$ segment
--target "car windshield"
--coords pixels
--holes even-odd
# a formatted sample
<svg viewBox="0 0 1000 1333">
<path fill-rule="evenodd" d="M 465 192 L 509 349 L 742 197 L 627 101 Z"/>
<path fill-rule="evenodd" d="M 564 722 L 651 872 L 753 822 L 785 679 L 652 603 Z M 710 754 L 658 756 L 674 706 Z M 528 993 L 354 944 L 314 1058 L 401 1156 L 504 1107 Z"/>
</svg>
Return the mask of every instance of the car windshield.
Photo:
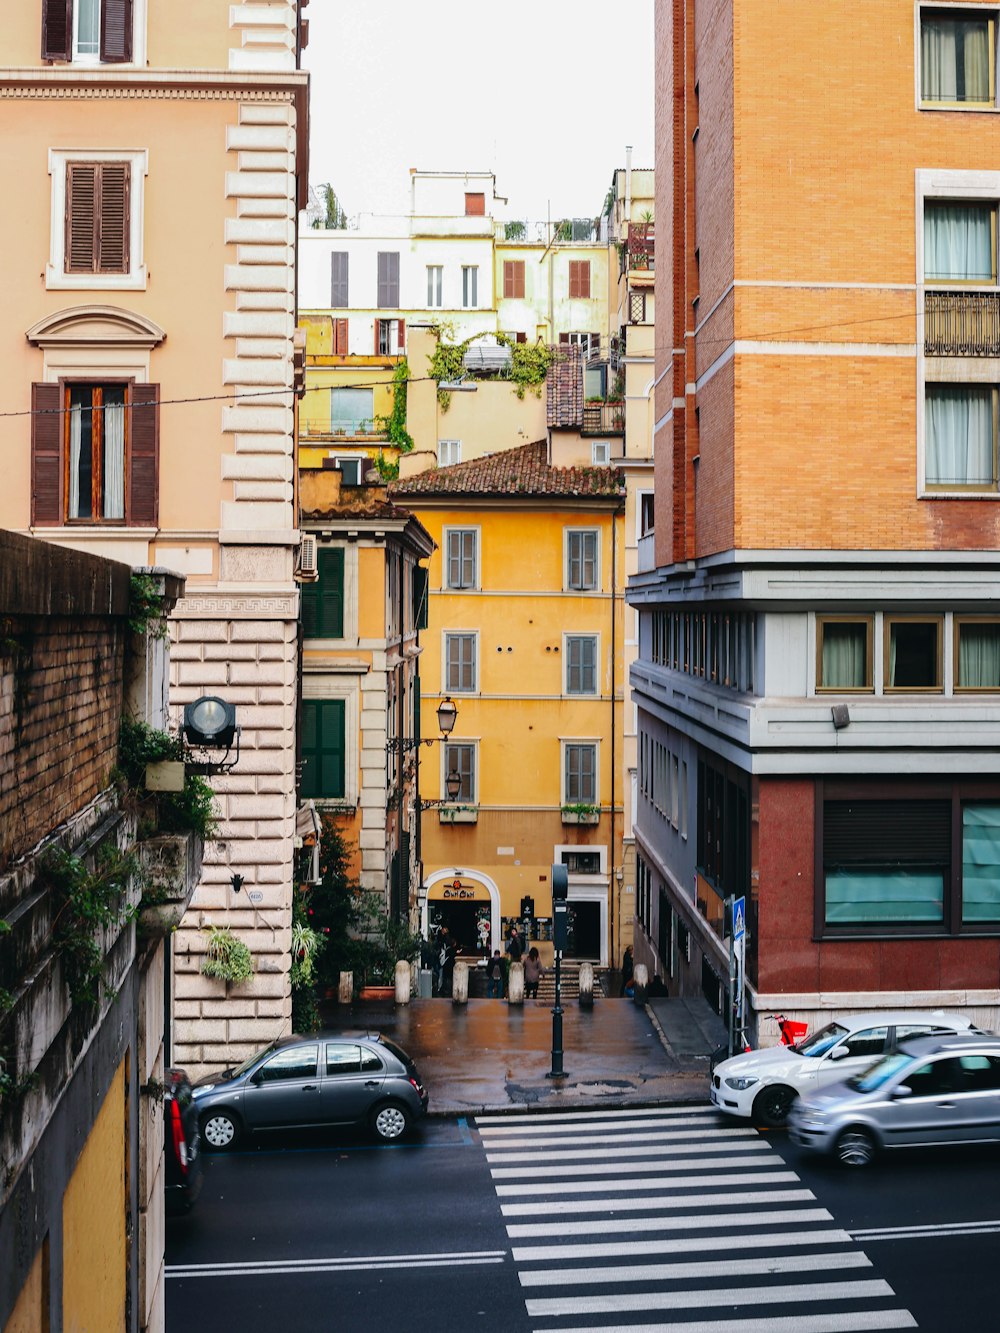
<svg viewBox="0 0 1000 1333">
<path fill-rule="evenodd" d="M 848 1034 L 848 1029 L 838 1023 L 831 1023 L 790 1048 L 800 1055 L 814 1058 L 822 1056 L 843 1037 Z"/>
<path fill-rule="evenodd" d="M 897 1072 L 911 1061 L 913 1057 L 901 1052 L 895 1052 L 880 1058 L 865 1071 L 846 1080 L 848 1085 L 854 1090 L 864 1093 L 872 1092 L 880 1088 Z"/>
<path fill-rule="evenodd" d="M 278 1043 L 272 1043 L 271 1045 L 253 1054 L 238 1067 L 228 1072 L 229 1077 L 234 1078 L 239 1077 L 247 1072 L 261 1059 L 272 1052 Z"/>
</svg>

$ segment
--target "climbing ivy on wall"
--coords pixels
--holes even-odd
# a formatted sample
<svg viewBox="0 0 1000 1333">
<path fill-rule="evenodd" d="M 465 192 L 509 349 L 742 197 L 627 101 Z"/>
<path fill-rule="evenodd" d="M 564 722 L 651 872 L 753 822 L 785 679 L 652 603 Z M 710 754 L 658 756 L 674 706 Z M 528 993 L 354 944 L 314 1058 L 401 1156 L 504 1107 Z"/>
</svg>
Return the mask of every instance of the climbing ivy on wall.
<svg viewBox="0 0 1000 1333">
<path fill-rule="evenodd" d="M 553 352 L 542 343 L 519 343 L 505 334 L 499 332 L 494 335 L 498 344 L 511 350 L 511 363 L 497 378 L 510 379 L 518 398 L 523 400 L 526 390 L 530 389 L 538 398 L 553 360 Z M 464 356 L 469 347 L 483 336 L 475 335 L 458 344 L 447 344 L 441 341 L 439 331 L 439 339 L 430 363 L 430 374 L 437 384 L 437 398 L 443 412 L 449 409 L 451 394 L 443 385 L 460 379 L 464 372 Z"/>
</svg>

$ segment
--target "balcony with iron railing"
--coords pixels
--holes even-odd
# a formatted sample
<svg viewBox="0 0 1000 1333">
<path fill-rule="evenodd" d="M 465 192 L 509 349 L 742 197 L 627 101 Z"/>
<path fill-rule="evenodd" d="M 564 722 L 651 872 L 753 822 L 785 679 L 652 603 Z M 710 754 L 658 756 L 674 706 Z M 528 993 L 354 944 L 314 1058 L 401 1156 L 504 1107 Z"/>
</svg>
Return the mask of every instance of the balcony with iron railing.
<svg viewBox="0 0 1000 1333">
<path fill-rule="evenodd" d="M 924 307 L 924 351 L 926 356 L 943 357 L 1000 357 L 1000 290 L 953 291 L 926 291 Z"/>
<path fill-rule="evenodd" d="M 625 435 L 625 402 L 621 399 L 594 399 L 584 402 L 581 430 L 583 436 L 600 436 Z"/>
<path fill-rule="evenodd" d="M 629 271 L 653 271 L 655 267 L 655 234 L 652 223 L 644 222 L 639 224 L 629 223 L 623 253 L 623 267 L 627 267 Z"/>
</svg>

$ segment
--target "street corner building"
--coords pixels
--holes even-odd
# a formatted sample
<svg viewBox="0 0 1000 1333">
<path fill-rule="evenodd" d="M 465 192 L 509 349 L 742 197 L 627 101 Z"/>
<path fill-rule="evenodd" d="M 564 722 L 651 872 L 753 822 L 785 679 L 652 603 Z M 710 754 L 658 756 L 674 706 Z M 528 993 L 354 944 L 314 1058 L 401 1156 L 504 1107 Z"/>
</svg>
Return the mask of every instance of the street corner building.
<svg viewBox="0 0 1000 1333">
<path fill-rule="evenodd" d="M 639 730 L 637 954 L 682 993 L 704 992 L 721 1013 L 731 1001 L 723 900 L 747 898 L 747 1021 L 751 1040 L 776 1041 L 775 1010 L 821 1025 L 825 1012 L 914 1007 L 961 1010 L 988 1029 L 1000 1021 L 1000 687 L 998 403 L 1000 352 L 997 222 L 1000 193 L 996 6 L 890 0 L 815 6 L 750 1 L 660 0 L 656 7 L 657 223 L 655 534 L 628 593 L 640 619 L 639 658 L 630 672 Z"/>
<path fill-rule="evenodd" d="M 294 497 L 296 216 L 305 199 L 308 79 L 298 66 L 307 27 L 299 0 L 198 0 L 26 0 L 8 13 L 0 39 L 7 171 L 18 193 L 0 222 L 5 257 L 0 404 L 8 414 L 0 526 L 137 566 L 161 565 L 185 575 L 186 591 L 172 615 L 171 722 L 177 727 L 183 705 L 208 694 L 236 706 L 242 741 L 237 769 L 214 780 L 220 824 L 192 910 L 172 941 L 177 1060 L 194 1071 L 231 1062 L 287 1026 L 293 852 L 298 592 L 293 576 L 298 534 Z M 251 949 L 256 975 L 231 993 L 199 972 L 209 926 L 230 927 Z M 236 873 L 253 893 L 253 908 L 229 886 Z"/>
</svg>

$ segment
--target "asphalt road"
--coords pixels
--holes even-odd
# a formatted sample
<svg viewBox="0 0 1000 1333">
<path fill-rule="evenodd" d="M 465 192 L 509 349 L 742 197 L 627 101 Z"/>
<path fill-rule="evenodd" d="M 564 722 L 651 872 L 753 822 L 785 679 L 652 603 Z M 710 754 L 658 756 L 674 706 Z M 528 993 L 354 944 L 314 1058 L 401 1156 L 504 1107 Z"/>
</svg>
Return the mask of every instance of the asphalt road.
<svg viewBox="0 0 1000 1333">
<path fill-rule="evenodd" d="M 197 1333 L 201 1329 L 361 1330 L 376 1322 L 388 1331 L 468 1329 L 522 1331 L 682 1329 L 690 1333 L 816 1333 L 914 1327 L 943 1333 L 999 1327 L 995 1270 L 1000 1247 L 1000 1148 L 906 1153 L 853 1173 L 806 1158 L 781 1134 L 761 1135 L 709 1108 L 678 1108 L 428 1121 L 407 1146 L 375 1147 L 363 1134 L 336 1130 L 268 1137 L 234 1154 L 207 1157 L 203 1194 L 192 1214 L 168 1223 L 167 1326 L 170 1333 Z"/>
</svg>

